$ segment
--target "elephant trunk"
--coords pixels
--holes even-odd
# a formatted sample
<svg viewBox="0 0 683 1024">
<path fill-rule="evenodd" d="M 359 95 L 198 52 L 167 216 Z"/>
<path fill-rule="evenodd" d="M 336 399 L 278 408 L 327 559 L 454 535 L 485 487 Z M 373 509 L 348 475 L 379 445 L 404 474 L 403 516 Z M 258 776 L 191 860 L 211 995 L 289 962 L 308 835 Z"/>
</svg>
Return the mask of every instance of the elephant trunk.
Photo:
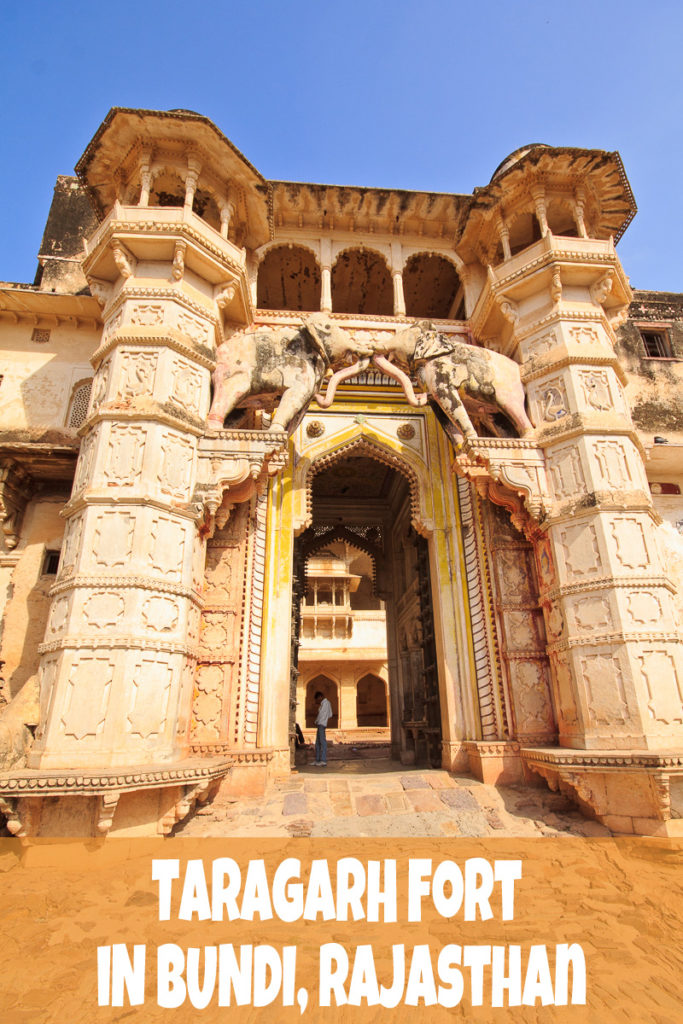
<svg viewBox="0 0 683 1024">
<path fill-rule="evenodd" d="M 386 357 L 379 355 L 374 355 L 373 360 L 374 364 L 383 372 L 388 376 L 394 379 L 401 384 L 407 400 L 411 406 L 418 407 L 425 406 L 428 402 L 429 398 L 427 394 L 416 395 L 411 381 L 407 374 L 389 361 Z"/>
<path fill-rule="evenodd" d="M 329 381 L 324 395 L 320 393 L 315 394 L 314 399 L 320 407 L 325 409 L 330 407 L 334 400 L 336 389 L 340 382 L 355 376 L 365 370 L 369 364 L 370 359 L 366 357 L 358 360 L 350 366 L 337 371 L 333 374 Z"/>
</svg>

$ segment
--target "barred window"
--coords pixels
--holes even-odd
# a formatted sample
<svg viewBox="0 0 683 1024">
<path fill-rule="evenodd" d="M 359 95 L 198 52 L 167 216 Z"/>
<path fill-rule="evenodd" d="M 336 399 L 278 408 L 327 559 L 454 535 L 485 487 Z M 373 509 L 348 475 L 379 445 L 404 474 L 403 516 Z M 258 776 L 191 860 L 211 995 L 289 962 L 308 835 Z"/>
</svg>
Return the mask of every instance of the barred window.
<svg viewBox="0 0 683 1024">
<path fill-rule="evenodd" d="M 92 378 L 77 384 L 74 389 L 71 400 L 68 419 L 68 426 L 75 428 L 80 427 L 85 419 L 90 399 L 92 384 Z"/>
<path fill-rule="evenodd" d="M 640 332 L 645 349 L 648 358 L 672 358 L 673 354 L 670 341 L 668 334 L 665 330 L 651 330 L 641 329 Z"/>
<path fill-rule="evenodd" d="M 58 570 L 60 557 L 60 550 L 45 550 L 42 572 L 43 575 L 56 575 Z"/>
</svg>

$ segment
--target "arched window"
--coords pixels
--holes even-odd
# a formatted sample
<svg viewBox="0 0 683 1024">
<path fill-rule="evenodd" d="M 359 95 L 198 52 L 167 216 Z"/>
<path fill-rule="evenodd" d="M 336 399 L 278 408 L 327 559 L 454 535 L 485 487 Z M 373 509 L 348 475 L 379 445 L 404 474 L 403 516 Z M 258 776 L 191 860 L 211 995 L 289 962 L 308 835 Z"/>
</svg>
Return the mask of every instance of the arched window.
<svg viewBox="0 0 683 1024">
<path fill-rule="evenodd" d="M 541 231 L 539 223 L 535 213 L 527 212 L 518 215 L 511 223 L 509 228 L 510 234 L 510 245 L 512 256 L 521 251 L 541 238 Z"/>
<path fill-rule="evenodd" d="M 162 171 L 154 180 L 149 197 L 149 206 L 174 207 L 183 207 L 185 199 L 185 184 L 179 175 L 170 171 Z"/>
<path fill-rule="evenodd" d="M 547 203 L 546 214 L 549 229 L 554 235 L 558 235 L 566 237 L 577 237 L 578 234 L 574 212 L 568 200 L 560 198 L 554 198 Z"/>
<path fill-rule="evenodd" d="M 357 723 L 359 727 L 371 727 L 386 728 L 388 724 L 388 719 L 386 690 L 384 682 L 381 678 L 373 674 L 367 674 L 358 681 L 356 695 L 356 705 Z"/>
<path fill-rule="evenodd" d="M 346 250 L 339 254 L 331 273 L 332 307 L 334 312 L 384 315 L 389 316 L 393 315 L 393 289 L 390 272 L 384 258 L 374 251 L 362 249 Z"/>
<path fill-rule="evenodd" d="M 452 262 L 437 254 L 421 253 L 410 257 L 407 262 L 403 271 L 403 286 L 407 316 L 421 318 L 459 319 L 464 317 L 464 299 L 460 281 Z"/>
<path fill-rule="evenodd" d="M 321 273 L 313 253 L 304 248 L 296 246 L 278 246 L 268 251 L 259 267 L 257 286 L 257 306 L 262 309 L 280 309 L 298 311 L 316 311 L 320 309 L 321 295 Z"/>
<path fill-rule="evenodd" d="M 88 379 L 78 382 L 73 389 L 69 406 L 67 421 L 68 427 L 77 428 L 81 426 L 85 420 L 90 400 L 92 385 L 92 377 Z"/>
<path fill-rule="evenodd" d="M 328 728 L 338 728 L 338 695 L 337 684 L 327 676 L 320 674 L 309 681 L 306 688 L 305 715 L 306 728 L 315 728 L 315 720 L 318 710 L 315 700 L 315 695 L 319 690 L 330 702 L 334 713 L 328 724 Z"/>
</svg>

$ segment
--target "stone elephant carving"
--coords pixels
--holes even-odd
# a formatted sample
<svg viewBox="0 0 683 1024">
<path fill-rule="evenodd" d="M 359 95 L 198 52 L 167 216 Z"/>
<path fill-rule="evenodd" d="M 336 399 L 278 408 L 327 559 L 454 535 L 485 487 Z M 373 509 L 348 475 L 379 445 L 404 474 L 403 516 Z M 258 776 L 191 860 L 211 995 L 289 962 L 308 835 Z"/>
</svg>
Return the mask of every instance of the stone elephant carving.
<svg viewBox="0 0 683 1024">
<path fill-rule="evenodd" d="M 414 405 L 425 405 L 431 396 L 447 417 L 446 431 L 456 444 L 461 443 L 464 437 L 477 436 L 470 414 L 483 423 L 492 433 L 499 435 L 502 431 L 493 418 L 498 411 L 504 413 L 522 437 L 534 429 L 525 411 L 525 396 L 518 365 L 506 356 L 459 340 L 436 331 L 428 321 L 422 321 L 396 333 L 392 341 L 381 350 L 375 349 L 372 360 L 382 371 L 398 380 L 402 385 L 409 402 Z M 416 396 L 406 370 L 413 374 L 427 393 Z"/>
<path fill-rule="evenodd" d="M 223 427 L 226 416 L 239 405 L 268 406 L 279 394 L 281 398 L 268 430 L 292 432 L 298 424 L 321 385 L 328 368 L 338 367 L 352 355 L 356 362 L 334 374 L 334 382 L 355 374 L 368 365 L 370 352 L 359 353 L 348 333 L 336 325 L 324 314 L 311 314 L 298 327 L 262 328 L 238 332 L 218 347 L 216 368 L 213 374 L 214 394 L 207 425 L 210 430 L 219 430 Z"/>
</svg>

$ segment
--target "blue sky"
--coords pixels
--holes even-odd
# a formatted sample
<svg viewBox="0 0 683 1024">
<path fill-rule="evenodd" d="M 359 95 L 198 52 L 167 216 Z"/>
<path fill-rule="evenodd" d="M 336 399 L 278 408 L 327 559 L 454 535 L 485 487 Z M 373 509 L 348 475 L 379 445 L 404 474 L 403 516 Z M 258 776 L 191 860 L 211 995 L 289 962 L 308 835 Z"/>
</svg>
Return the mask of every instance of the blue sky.
<svg viewBox="0 0 683 1024">
<path fill-rule="evenodd" d="M 683 291 L 682 135 L 683 5 L 672 0 L 566 0 L 562 3 L 491 0 L 351 0 L 339 5 L 317 0 L 181 3 L 39 1 L 25 5 L 4 3 L 0 23 L 4 43 L 0 74 L 0 280 L 31 281 L 56 175 L 69 173 L 110 107 L 191 108 L 210 117 L 267 178 L 461 192 L 486 184 L 505 155 L 529 141 L 620 151 L 640 210 L 618 248 L 633 287 Z"/>
</svg>

